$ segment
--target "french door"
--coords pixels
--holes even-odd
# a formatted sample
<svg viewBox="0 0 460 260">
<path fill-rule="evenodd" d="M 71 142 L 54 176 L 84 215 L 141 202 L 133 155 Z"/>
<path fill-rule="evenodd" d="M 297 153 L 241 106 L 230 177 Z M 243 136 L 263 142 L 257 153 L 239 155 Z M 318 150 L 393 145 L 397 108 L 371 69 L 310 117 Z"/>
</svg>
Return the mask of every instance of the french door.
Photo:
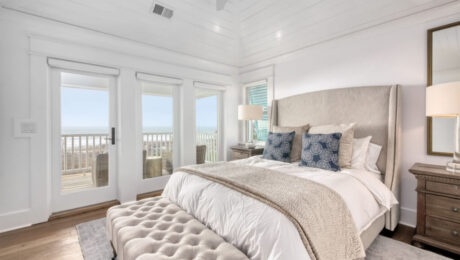
<svg viewBox="0 0 460 260">
<path fill-rule="evenodd" d="M 116 81 L 114 76 L 56 69 L 51 69 L 52 110 L 52 165 L 53 169 L 52 180 L 52 211 L 56 212 L 95 204 L 116 199 L 116 176 L 117 143 L 116 136 L 117 124 Z"/>
</svg>

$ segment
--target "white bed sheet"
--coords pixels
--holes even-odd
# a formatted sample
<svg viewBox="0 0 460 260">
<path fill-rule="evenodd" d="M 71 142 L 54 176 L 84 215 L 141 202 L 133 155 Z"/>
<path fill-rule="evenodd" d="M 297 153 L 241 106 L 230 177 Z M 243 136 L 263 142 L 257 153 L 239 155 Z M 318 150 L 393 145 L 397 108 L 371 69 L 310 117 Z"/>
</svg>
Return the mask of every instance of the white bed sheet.
<svg viewBox="0 0 460 260">
<path fill-rule="evenodd" d="M 196 176 L 182 172 L 176 172 L 171 177 L 162 194 L 167 197 L 225 239 L 240 249 L 251 259 L 310 259 L 296 228 L 283 214 L 259 201 L 224 186 Z M 317 182 L 322 184 L 336 191 L 344 200 L 350 211 L 357 228 L 360 233 L 365 229 L 377 218 L 383 214 L 393 205 L 397 202 L 391 191 L 380 181 L 365 170 L 347 169 L 340 172 L 334 172 L 306 167 L 300 167 L 296 164 L 292 164 L 263 159 L 258 156 L 232 162 L 232 163 L 249 165 L 271 169 Z"/>
</svg>

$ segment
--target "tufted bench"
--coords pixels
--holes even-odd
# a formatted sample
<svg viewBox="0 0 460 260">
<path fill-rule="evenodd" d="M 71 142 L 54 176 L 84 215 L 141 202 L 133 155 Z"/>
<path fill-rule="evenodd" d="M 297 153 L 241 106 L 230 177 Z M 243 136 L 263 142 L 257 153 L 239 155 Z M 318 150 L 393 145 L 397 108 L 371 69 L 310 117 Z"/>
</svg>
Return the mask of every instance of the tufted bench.
<svg viewBox="0 0 460 260">
<path fill-rule="evenodd" d="M 159 260 L 166 259 L 235 260 L 244 259 L 248 259 L 243 253 L 206 227 L 200 222 L 176 205 L 171 202 L 166 198 L 160 197 L 155 197 L 111 207 L 108 211 L 106 220 L 107 230 L 107 234 L 117 254 L 117 259 L 122 260 L 140 259 L 138 260 L 151 259 Z"/>
</svg>

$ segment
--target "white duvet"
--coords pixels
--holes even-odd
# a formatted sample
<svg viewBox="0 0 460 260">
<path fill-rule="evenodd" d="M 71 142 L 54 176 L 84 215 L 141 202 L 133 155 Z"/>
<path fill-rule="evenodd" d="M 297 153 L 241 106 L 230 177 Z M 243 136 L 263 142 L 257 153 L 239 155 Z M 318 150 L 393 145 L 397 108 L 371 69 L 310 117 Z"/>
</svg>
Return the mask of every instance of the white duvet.
<svg viewBox="0 0 460 260">
<path fill-rule="evenodd" d="M 251 259 L 293 259 L 310 259 L 296 228 L 283 214 L 261 202 L 221 185 L 191 174 L 176 172 L 171 177 L 162 194 L 191 214 L 227 241 L 241 250 Z M 349 208 L 353 219 L 359 232 L 363 231 L 377 218 L 383 214 L 397 202 L 391 191 L 371 173 L 364 170 L 346 169 L 336 173 L 319 169 L 298 166 L 294 164 L 262 159 L 261 157 L 253 157 L 243 160 L 233 161 L 232 163 L 243 164 L 267 168 L 314 181 L 322 184 L 334 190 L 342 197 Z"/>
</svg>

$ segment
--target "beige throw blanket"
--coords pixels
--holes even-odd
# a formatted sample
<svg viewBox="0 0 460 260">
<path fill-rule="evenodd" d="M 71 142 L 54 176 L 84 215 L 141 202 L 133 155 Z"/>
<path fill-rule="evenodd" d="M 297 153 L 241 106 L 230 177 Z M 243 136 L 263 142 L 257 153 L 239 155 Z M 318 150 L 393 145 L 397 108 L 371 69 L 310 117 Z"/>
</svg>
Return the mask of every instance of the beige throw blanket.
<svg viewBox="0 0 460 260">
<path fill-rule="evenodd" d="M 195 165 L 185 167 L 175 170 L 181 171 L 201 177 L 223 185 L 262 202 L 284 214 L 296 227 L 311 259 L 356 259 L 365 257 L 363 246 L 348 208 L 342 198 L 336 192 L 321 184 L 305 179 L 284 174 L 280 172 L 263 168 L 223 162 L 219 163 Z"/>
</svg>

